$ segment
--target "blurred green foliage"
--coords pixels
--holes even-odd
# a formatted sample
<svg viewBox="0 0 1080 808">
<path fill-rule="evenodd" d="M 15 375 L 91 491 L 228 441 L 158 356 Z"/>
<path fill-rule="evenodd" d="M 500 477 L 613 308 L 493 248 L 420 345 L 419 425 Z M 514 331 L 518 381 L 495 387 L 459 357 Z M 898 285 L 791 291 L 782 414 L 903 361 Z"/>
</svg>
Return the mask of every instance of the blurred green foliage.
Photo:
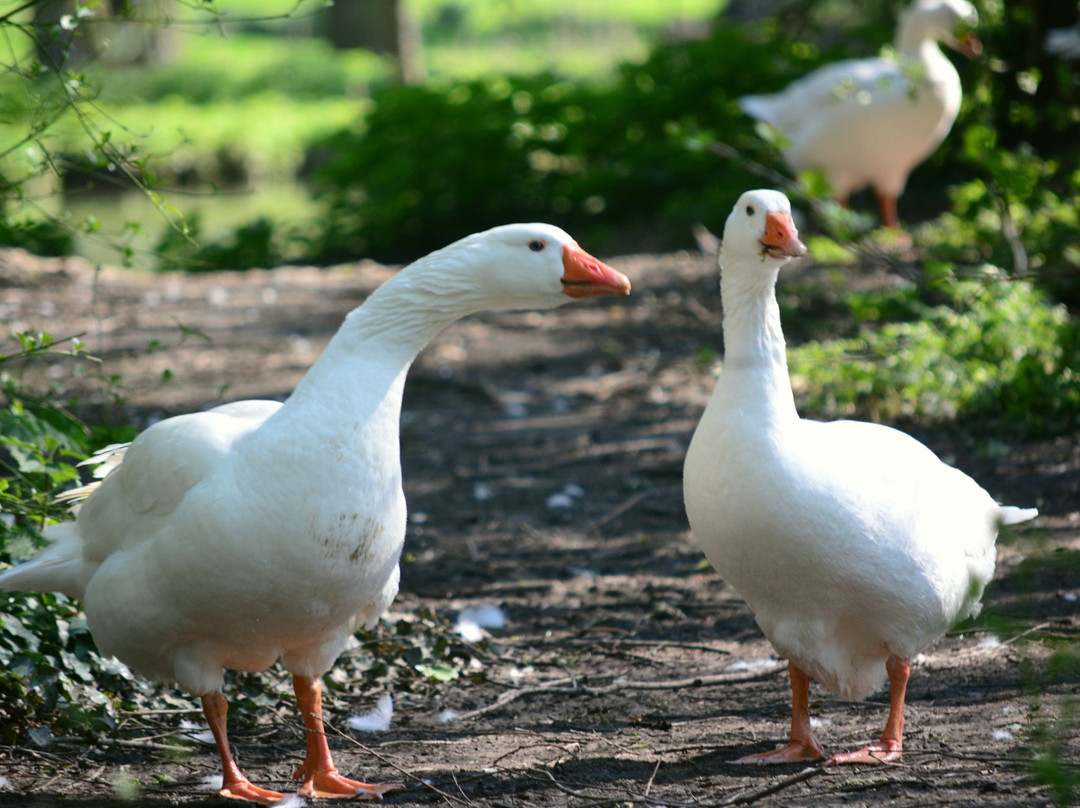
<svg viewBox="0 0 1080 808">
<path fill-rule="evenodd" d="M 360 254 L 386 260 L 410 260 L 473 231 L 509 221 L 543 219 L 563 226 L 593 249 L 617 253 L 686 245 L 693 224 L 704 220 L 716 226 L 719 215 L 753 178 L 707 152 L 701 145 L 708 132 L 724 131 L 728 142 L 751 154 L 766 151 L 737 107 L 737 98 L 770 82 L 779 83 L 806 72 L 826 58 L 804 43 L 773 43 L 776 30 L 767 24 L 754 29 L 719 28 L 708 40 L 658 45 L 644 65 L 623 65 L 614 84 L 596 85 L 569 82 L 554 76 L 502 77 L 435 87 L 387 87 L 375 93 L 362 131 L 346 130 L 320 145 L 332 158 L 314 177 L 316 192 L 330 204 L 323 237 L 313 245 L 314 260 L 339 260 Z"/>
<path fill-rule="evenodd" d="M 966 427 L 1014 439 L 1074 432 L 1080 424 L 1080 327 L 1061 304 L 1050 301 L 1043 290 L 989 267 L 976 279 L 958 279 L 949 264 L 927 266 L 927 281 L 845 296 L 839 304 L 847 309 L 853 332 L 839 337 L 814 340 L 789 348 L 789 366 L 803 413 L 815 418 L 855 418 L 889 422 L 937 423 L 961 419 Z"/>
<path fill-rule="evenodd" d="M 134 68 L 121 69 L 93 63 L 83 71 L 87 81 L 99 89 L 97 100 L 103 104 L 121 105 L 135 99 L 150 104 L 170 98 L 181 98 L 193 106 L 225 102 L 235 103 L 251 96 L 272 93 L 290 102 L 355 97 L 372 81 L 387 79 L 388 71 L 385 62 L 370 52 L 358 50 L 339 53 L 325 40 L 310 37 L 282 39 L 249 33 L 234 33 L 225 38 L 214 33 L 184 37 L 181 58 Z"/>
<path fill-rule="evenodd" d="M 33 254 L 45 256 L 56 256 L 72 254 L 74 241 L 70 228 L 65 227 L 55 221 L 24 216 L 8 217 L 0 207 L 0 244 L 24 248 Z"/>
<path fill-rule="evenodd" d="M 206 271 L 230 268 L 248 269 L 257 267 L 271 268 L 285 263 L 284 247 L 280 241 L 280 230 L 267 217 L 261 217 L 237 228 L 228 240 L 206 242 L 201 238 L 202 226 L 202 217 L 198 211 L 186 218 L 187 231 L 183 233 L 168 228 L 154 250 L 165 268 L 192 271 Z"/>
<path fill-rule="evenodd" d="M 971 263 L 986 261 L 1009 270 L 1014 277 L 1032 277 L 1073 308 L 1080 305 L 1080 169 L 1067 155 L 1044 159 L 1024 142 L 1012 150 L 1000 146 L 998 132 L 985 124 L 974 124 L 961 133 L 963 159 L 976 169 L 976 177 L 948 188 L 952 209 L 920 229 L 920 241 L 934 247 L 936 258 Z"/>
<path fill-rule="evenodd" d="M 456 33 L 464 32 L 474 38 L 498 35 L 508 29 L 539 31 L 562 24 L 609 24 L 614 18 L 622 24 L 643 28 L 655 28 L 673 17 L 681 19 L 704 19 L 717 12 L 717 0 L 621 0 L 615 9 L 609 0 L 545 0 L 541 2 L 507 2 L 503 0 L 411 0 L 410 5 L 424 22 L 426 35 L 435 36 L 450 30 Z"/>
<path fill-rule="evenodd" d="M 313 177 L 317 193 L 330 207 L 308 256 L 315 261 L 344 260 L 359 253 L 393 261 L 409 260 L 464 234 L 509 220 L 543 218 L 564 226 L 597 252 L 614 253 L 690 246 L 692 226 L 699 221 L 718 231 L 730 201 L 748 186 L 776 183 L 775 173 L 785 173 L 775 144 L 761 138 L 735 104 L 740 95 L 777 89 L 823 62 L 850 55 L 844 43 L 888 42 L 892 35 L 891 15 L 859 12 L 844 24 L 826 14 L 828 4 L 808 4 L 806 13 L 741 25 L 717 24 L 704 40 L 658 42 L 642 64 L 625 63 L 610 82 L 569 82 L 556 75 L 511 76 L 376 90 L 365 126 L 339 132 L 317 149 L 332 156 Z M 1063 300 L 1074 294 L 1080 255 L 1075 243 L 1079 143 L 1036 137 L 1049 156 L 1028 140 L 1045 129 L 1076 124 L 1076 78 L 1066 67 L 1044 78 L 1039 90 L 1054 89 L 1057 100 L 1044 109 L 1031 90 L 1030 50 L 1014 9 L 986 3 L 980 29 L 988 44 L 1015 61 L 957 62 L 967 92 L 961 118 L 945 145 L 915 173 L 900 206 L 920 242 L 943 260 L 997 264 L 1020 274 L 1037 270 Z M 869 221 L 821 202 L 829 189 L 811 175 L 789 180 L 788 193 L 811 206 L 817 226 L 840 238 L 861 238 Z M 827 20 L 836 27 L 829 52 L 820 52 L 823 30 L 807 24 Z M 711 142 L 720 142 L 731 160 L 712 153 Z"/>
<path fill-rule="evenodd" d="M 174 62 L 128 69 L 87 65 L 63 93 L 27 73 L 20 82 L 0 81 L 0 103 L 13 104 L 13 121 L 48 127 L 54 161 L 71 189 L 124 181 L 122 167 L 144 185 L 261 186 L 315 171 L 314 195 L 328 207 L 321 221 L 298 226 L 286 213 L 261 211 L 234 236 L 222 236 L 221 212 L 199 224 L 199 245 L 182 244 L 192 205 L 182 198 L 147 194 L 177 231 L 161 238 L 175 264 L 244 268 L 235 261 L 296 260 L 321 263 L 365 256 L 405 261 L 474 230 L 515 219 L 545 218 L 568 228 L 594 251 L 609 253 L 691 246 L 691 227 L 699 221 L 718 231 L 730 199 L 750 184 L 770 184 L 747 159 L 783 172 L 775 145 L 760 139 L 734 102 L 741 94 L 773 91 L 828 59 L 873 53 L 892 39 L 899 2 L 870 6 L 816 0 L 778 7 L 776 17 L 745 23 L 716 22 L 705 39 L 658 39 L 648 54 L 632 48 L 622 66 L 592 69 L 591 78 L 574 73 L 562 62 L 535 61 L 532 50 L 559 55 L 579 28 L 595 39 L 622 31 L 653 36 L 674 15 L 699 24 L 721 4 L 690 0 L 672 6 L 645 0 L 627 4 L 577 3 L 417 2 L 428 51 L 451 50 L 459 60 L 481 59 L 477 67 L 435 69 L 433 82 L 418 88 L 390 87 L 386 61 L 362 51 L 335 51 L 319 38 L 295 34 L 318 5 L 225 0 L 199 5 L 248 22 L 224 39 L 213 26 L 179 37 Z M 1065 278 L 1056 290 L 1067 297 L 1080 257 L 1070 241 L 1066 213 L 1074 204 L 1077 147 L 1061 136 L 1078 123 L 1075 71 L 1063 60 L 1048 60 L 1030 36 L 1034 4 L 982 1 L 980 31 L 989 59 L 978 64 L 956 59 L 965 87 L 965 104 L 954 134 L 913 176 L 900 208 L 907 222 L 944 217 L 928 237 L 986 247 L 979 258 L 1012 269 L 1021 243 L 1031 268 Z M 819 203 L 828 189 L 806 176 L 790 189 L 822 215 L 817 225 L 836 235 L 856 238 L 868 223 Z M 27 171 L 45 166 L 43 150 L 31 147 L 8 156 Z M 105 239 L 112 223 L 95 216 L 85 227 L 92 239 Z M 66 105 L 79 100 L 107 117 L 63 114 Z M 713 139 L 733 148 L 734 159 L 720 158 L 705 147 Z M 237 249 L 266 227 L 265 250 Z M 554 65 L 556 73 L 524 74 L 534 64 Z M 1044 171 L 1034 188 L 1029 181 L 1033 163 Z M 291 17 L 297 18 L 261 23 L 259 15 Z M 22 100 L 28 88 L 36 95 L 32 106 Z"/>
</svg>

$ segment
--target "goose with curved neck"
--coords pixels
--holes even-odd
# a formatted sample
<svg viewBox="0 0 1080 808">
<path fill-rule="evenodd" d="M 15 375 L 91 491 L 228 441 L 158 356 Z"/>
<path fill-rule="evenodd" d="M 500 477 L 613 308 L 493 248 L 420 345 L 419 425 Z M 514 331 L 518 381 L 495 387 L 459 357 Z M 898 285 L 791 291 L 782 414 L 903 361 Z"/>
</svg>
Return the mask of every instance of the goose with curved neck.
<svg viewBox="0 0 1080 808">
<path fill-rule="evenodd" d="M 970 477 L 940 461 L 929 449 L 902 432 L 880 425 L 849 421 L 817 422 L 798 417 L 789 379 L 775 288 L 781 266 L 805 252 L 792 222 L 788 198 L 776 191 L 744 193 L 727 220 L 721 251 L 725 357 L 722 371 L 689 446 L 684 469 L 684 501 L 692 531 L 713 566 L 744 598 L 769 641 L 789 662 L 793 698 L 790 741 L 784 748 L 744 756 L 741 763 L 780 763 L 824 757 L 823 748 L 810 727 L 808 693 L 811 678 L 845 698 L 864 698 L 887 676 L 891 685 L 890 713 L 880 742 L 830 759 L 836 763 L 875 763 L 899 758 L 902 747 L 903 707 L 911 660 L 958 620 L 978 613 L 982 591 L 993 574 L 998 527 L 1035 518 L 1036 510 L 1000 506 Z"/>
<path fill-rule="evenodd" d="M 51 544 L 35 559 L 0 574 L 0 590 L 59 591 L 82 600 L 90 630 L 102 654 L 112 654 L 148 678 L 173 681 L 200 698 L 223 763 L 222 795 L 262 803 L 277 802 L 282 794 L 253 785 L 237 768 L 227 738 L 223 670 L 261 671 L 280 658 L 291 674 L 306 733 L 306 756 L 296 775 L 302 794 L 313 796 L 379 796 L 393 785 L 364 783 L 341 776 L 333 765 L 322 721 L 320 681 L 359 626 L 375 622 L 396 595 L 406 515 L 399 459 L 398 428 L 405 377 L 414 358 L 427 342 L 453 321 L 479 311 L 555 307 L 575 298 L 629 293 L 628 279 L 583 251 L 563 230 L 542 223 L 504 226 L 469 236 L 406 267 L 351 313 L 286 402 L 245 401 L 163 420 L 114 453 L 111 471 L 78 508 L 76 521 L 58 524 L 45 533 Z"/>
<path fill-rule="evenodd" d="M 793 171 L 819 170 L 825 172 L 835 197 L 845 205 L 850 194 L 869 184 L 877 195 L 882 225 L 894 228 L 899 226 L 896 204 L 911 171 L 936 150 L 951 129 L 960 109 L 963 90 L 956 70 L 937 45 L 941 42 L 973 59 L 982 50 L 973 30 L 979 20 L 975 8 L 966 0 L 916 0 L 901 14 L 896 39 L 896 58 L 873 58 L 841 61 L 821 67 L 776 94 L 743 96 L 739 103 L 747 114 L 776 128 L 783 137 L 782 157 Z"/>
</svg>

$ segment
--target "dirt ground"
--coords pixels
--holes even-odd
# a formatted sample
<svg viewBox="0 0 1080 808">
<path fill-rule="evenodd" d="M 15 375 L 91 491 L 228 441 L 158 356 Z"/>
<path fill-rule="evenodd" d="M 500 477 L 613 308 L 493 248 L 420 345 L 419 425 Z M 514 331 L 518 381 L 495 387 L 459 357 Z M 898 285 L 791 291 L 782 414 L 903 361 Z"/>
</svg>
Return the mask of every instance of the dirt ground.
<svg viewBox="0 0 1080 808">
<path fill-rule="evenodd" d="M 1042 509 L 1037 527 L 1003 537 L 985 611 L 1010 629 L 1000 636 L 980 626 L 945 637 L 913 664 L 903 762 L 879 767 L 738 767 L 729 761 L 786 740 L 790 701 L 787 677 L 738 595 L 706 565 L 689 532 L 681 501 L 681 461 L 713 383 L 702 348 L 720 349 L 719 297 L 713 263 L 696 254 L 611 258 L 635 285 L 630 298 L 572 304 L 557 311 L 479 316 L 453 326 L 420 356 L 408 380 L 401 425 L 404 477 L 411 518 L 395 616 L 430 610 L 452 622 L 467 607 L 498 605 L 507 618 L 477 650 L 477 672 L 420 692 L 396 692 L 392 725 L 381 733 L 348 730 L 346 716 L 371 709 L 380 693 L 342 688 L 327 705 L 337 764 L 348 775 L 406 786 L 384 798 L 387 805 L 520 806 L 667 806 L 756 805 L 1033 806 L 1053 804 L 1052 790 L 1032 777 L 1031 756 L 1055 742 L 1074 777 L 1079 760 L 1080 683 L 1047 670 L 1048 647 L 1080 635 L 1080 449 L 1073 437 L 1024 444 L 968 439 L 951 431 L 922 431 L 918 436 L 1005 502 Z M 186 276 L 143 276 L 0 253 L 0 319 L 5 332 L 38 327 L 56 335 L 81 334 L 102 365 L 60 359 L 37 372 L 76 391 L 91 417 L 140 422 L 239 398 L 284 398 L 342 320 L 391 270 L 374 264 Z M 212 745 L 179 748 L 176 731 L 157 737 L 104 738 L 65 746 L 0 748 L 0 806 L 107 806 L 126 796 L 139 806 L 223 805 L 202 779 L 219 771 Z M 295 713 L 269 711 L 264 720 L 231 729 L 240 764 L 254 783 L 287 791 L 304 744 Z M 848 751 L 877 738 L 888 710 L 885 690 L 862 703 L 845 702 L 814 686 L 811 710 L 826 751 Z M 888 282 L 879 270 L 866 269 L 852 283 Z M 113 374 L 121 376 L 125 405 L 113 404 Z"/>
</svg>

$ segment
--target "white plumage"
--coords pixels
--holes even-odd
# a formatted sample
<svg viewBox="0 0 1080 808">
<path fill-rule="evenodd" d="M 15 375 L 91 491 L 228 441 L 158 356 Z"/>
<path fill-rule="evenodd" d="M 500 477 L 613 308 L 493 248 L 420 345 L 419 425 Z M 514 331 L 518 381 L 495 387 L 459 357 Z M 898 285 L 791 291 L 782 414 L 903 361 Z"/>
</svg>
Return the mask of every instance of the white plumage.
<svg viewBox="0 0 1080 808">
<path fill-rule="evenodd" d="M 792 224 L 787 197 L 773 190 L 744 193 L 727 221 L 720 253 L 725 352 L 722 373 L 691 442 L 684 468 L 685 505 L 693 532 L 713 566 L 746 600 L 767 638 L 791 666 L 794 696 L 792 740 L 786 749 L 749 757 L 753 762 L 779 762 L 823 756 L 805 714 L 807 675 L 844 698 L 860 699 L 879 687 L 887 671 L 893 686 L 893 707 L 882 743 L 834 761 L 864 762 L 899 754 L 908 661 L 957 621 L 979 612 L 979 599 L 994 570 L 998 526 L 1034 518 L 1037 511 L 1003 507 L 967 475 L 943 463 L 929 449 L 906 434 L 886 426 L 852 421 L 818 422 L 799 419 L 791 389 L 775 289 L 780 266 L 805 251 Z"/>
<path fill-rule="evenodd" d="M 972 31 L 978 20 L 975 8 L 965 0 L 916 0 L 901 16 L 897 33 L 895 58 L 874 58 L 847 60 L 824 66 L 775 94 L 744 96 L 739 103 L 747 114 L 776 128 L 782 136 L 782 157 L 795 172 L 813 169 L 825 172 L 835 197 L 845 203 L 850 194 L 869 184 L 878 196 L 883 225 L 897 226 L 896 203 L 912 170 L 935 151 L 950 130 L 960 110 L 963 92 L 957 71 L 937 46 L 941 41 L 971 56 L 980 50 Z"/>
<path fill-rule="evenodd" d="M 377 795 L 386 789 L 337 776 L 322 732 L 319 683 L 358 626 L 377 620 L 396 594 L 406 515 L 399 460 L 398 427 L 404 380 L 413 358 L 430 339 L 455 320 L 480 310 L 555 307 L 575 297 L 629 292 L 626 278 L 588 255 L 561 229 L 541 224 L 504 226 L 467 237 L 406 267 L 349 316 L 287 402 L 244 401 L 160 421 L 105 459 L 114 467 L 79 508 L 76 521 L 56 525 L 45 534 L 51 543 L 36 559 L 0 574 L 0 589 L 62 592 L 82 600 L 93 637 L 102 653 L 115 655 L 144 676 L 176 682 L 202 699 L 224 763 L 224 795 L 273 803 L 281 794 L 252 786 L 233 763 L 225 733 L 224 668 L 259 672 L 280 658 L 292 674 L 308 738 L 308 755 L 298 774 L 304 794 Z"/>
</svg>

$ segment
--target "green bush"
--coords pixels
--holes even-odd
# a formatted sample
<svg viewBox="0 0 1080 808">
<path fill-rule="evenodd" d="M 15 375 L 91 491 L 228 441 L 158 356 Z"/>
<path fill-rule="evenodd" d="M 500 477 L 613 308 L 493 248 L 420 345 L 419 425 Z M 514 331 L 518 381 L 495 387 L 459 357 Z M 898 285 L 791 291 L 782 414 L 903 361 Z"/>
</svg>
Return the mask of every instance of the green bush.
<svg viewBox="0 0 1080 808">
<path fill-rule="evenodd" d="M 403 261 L 473 230 L 515 219 L 541 217 L 562 225 L 597 249 L 613 253 L 689 246 L 691 226 L 699 221 L 718 231 L 732 199 L 749 186 L 776 183 L 701 148 L 711 137 L 786 175 L 775 146 L 760 138 L 736 104 L 739 95 L 775 91 L 825 61 L 850 55 L 838 48 L 824 55 L 813 42 L 851 38 L 866 54 L 891 37 L 892 13 L 864 10 L 838 18 L 824 3 L 746 27 L 718 26 L 705 41 L 657 43 L 644 64 L 623 64 L 614 82 L 603 86 L 569 85 L 552 76 L 502 78 L 420 88 L 389 88 L 377 93 L 365 131 L 344 131 L 319 147 L 336 155 L 316 177 L 316 191 L 331 202 L 321 236 L 313 246 L 312 261 L 341 260 L 360 254 Z M 1037 124 L 1046 118 L 1058 130 L 1076 120 L 1075 109 L 1062 102 L 1072 85 L 1068 70 L 1044 76 L 1037 95 L 1014 91 L 1041 76 L 1029 63 L 1042 54 L 1031 52 L 1014 9 L 983 8 L 981 31 L 991 53 L 1013 53 L 1014 64 L 957 61 L 965 88 L 964 108 L 954 131 L 937 153 L 915 172 L 902 206 L 910 222 L 938 214 L 951 203 L 944 239 L 965 239 L 966 251 L 982 253 L 975 260 L 1012 268 L 1017 247 L 1008 230 L 1013 223 L 1034 263 L 1069 275 L 1080 262 L 1074 240 L 1076 147 L 1061 147 L 1061 158 L 1041 157 L 1038 148 L 1051 149 Z M 852 229 L 850 216 L 824 215 L 817 225 L 844 236 L 865 229 L 865 221 Z M 806 176 L 797 195 L 817 196 L 828 190 Z M 1051 110 L 1038 106 L 1043 94 L 1055 103 Z M 1001 217 L 1003 203 L 1016 221 Z M 924 243 L 943 234 L 930 230 Z M 941 188 L 956 185 L 952 198 Z"/>
<path fill-rule="evenodd" d="M 163 268 L 174 268 L 189 271 L 209 271 L 225 269 L 245 270 L 256 267 L 271 268 L 286 263 L 285 238 L 272 220 L 263 216 L 236 229 L 228 241 L 204 242 L 200 239 L 202 217 L 197 211 L 185 219 L 186 230 L 166 229 L 154 250 Z"/>
<path fill-rule="evenodd" d="M 922 287 L 892 288 L 850 297 L 848 305 L 861 322 L 855 335 L 794 346 L 789 352 L 789 365 L 802 412 L 816 418 L 852 417 L 884 421 L 942 422 L 962 418 L 967 425 L 1016 438 L 1073 432 L 1080 426 L 1080 373 L 1080 325 L 1070 318 L 1064 306 L 1051 303 L 1044 292 L 1029 283 L 1010 280 L 1000 271 L 991 269 L 977 280 L 957 280 L 946 267 L 929 268 L 938 278 Z"/>
<path fill-rule="evenodd" d="M 70 255 L 74 247 L 74 239 L 71 229 L 55 221 L 36 219 L 27 216 L 11 217 L 0 215 L 0 244 L 7 246 L 21 247 L 36 255 L 49 256 Z"/>
<path fill-rule="evenodd" d="M 112 704 L 101 683 L 96 682 L 88 664 L 99 662 L 76 606 L 62 595 L 34 595 L 0 592 L 0 740 L 10 744 L 26 729 L 34 741 L 45 743 L 52 731 L 41 722 L 66 730 L 107 727 L 112 719 Z M 41 545 L 41 531 L 49 524 L 67 518 L 66 509 L 55 502 L 55 494 L 78 479 L 76 463 L 87 456 L 94 435 L 73 414 L 60 394 L 41 394 L 28 388 L 11 372 L 0 374 L 0 535 L 0 562 L 5 565 L 32 555 Z M 7 366 L 58 350 L 49 334 L 18 334 L 18 349 L 0 359 Z M 77 342 L 71 352 L 82 352 Z"/>
<path fill-rule="evenodd" d="M 1080 307 L 1080 187 L 1080 165 L 1065 166 L 1068 157 L 1043 159 L 1027 144 L 1012 150 L 1001 147 L 999 134 L 988 125 L 976 124 L 964 131 L 961 137 L 963 160 L 972 167 L 974 177 L 948 189 L 952 210 L 918 228 L 918 240 L 935 249 L 937 257 L 972 263 L 987 262 L 1009 269 L 1014 276 L 1028 276 L 1049 289 L 1056 299 L 1069 303 L 1073 308 Z"/>
</svg>

